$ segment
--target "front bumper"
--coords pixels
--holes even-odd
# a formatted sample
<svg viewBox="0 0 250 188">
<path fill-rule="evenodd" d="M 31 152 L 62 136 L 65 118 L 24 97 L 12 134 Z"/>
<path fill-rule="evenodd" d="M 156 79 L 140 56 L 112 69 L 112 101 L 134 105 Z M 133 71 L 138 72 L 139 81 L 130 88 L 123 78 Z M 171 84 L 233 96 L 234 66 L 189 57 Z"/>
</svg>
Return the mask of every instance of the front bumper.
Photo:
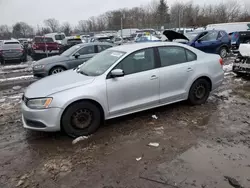
<svg viewBox="0 0 250 188">
<path fill-rule="evenodd" d="M 60 108 L 51 108 L 39 110 L 33 109 L 28 108 L 24 102 L 23 101 L 21 106 L 22 110 L 22 117 L 23 127 L 29 129 L 39 131 L 51 132 L 60 131 L 60 120 L 62 112 L 62 109 Z"/>
<path fill-rule="evenodd" d="M 40 77 L 38 78 L 43 77 L 45 77 L 49 75 L 48 73 L 49 72 L 44 69 L 36 69 L 38 70 L 34 69 L 33 70 L 33 75 L 36 77 Z"/>
</svg>

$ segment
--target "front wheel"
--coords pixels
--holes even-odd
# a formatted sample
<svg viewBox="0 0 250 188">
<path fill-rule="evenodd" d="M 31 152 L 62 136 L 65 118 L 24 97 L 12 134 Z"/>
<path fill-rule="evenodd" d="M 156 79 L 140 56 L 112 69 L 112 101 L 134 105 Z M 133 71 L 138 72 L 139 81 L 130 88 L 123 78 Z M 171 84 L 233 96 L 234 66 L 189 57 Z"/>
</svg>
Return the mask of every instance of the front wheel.
<svg viewBox="0 0 250 188">
<path fill-rule="evenodd" d="M 211 86 L 209 82 L 205 79 L 199 79 L 195 81 L 191 87 L 190 92 L 189 90 L 189 94 L 188 101 L 193 105 L 199 105 L 204 104 L 207 100 L 210 94 L 210 90 Z"/>
<path fill-rule="evenodd" d="M 101 123 L 101 114 L 100 110 L 94 103 L 86 101 L 81 101 L 83 102 L 78 102 L 73 104 L 67 108 L 63 115 L 61 123 L 62 128 L 66 133 L 67 134 L 72 137 L 86 136 L 91 134 L 95 132 L 99 127 Z"/>
<path fill-rule="evenodd" d="M 61 72 L 65 71 L 65 68 L 58 66 L 56 67 L 55 67 L 50 70 L 49 75 L 57 74 Z"/>
<path fill-rule="evenodd" d="M 227 54 L 227 48 L 225 47 L 221 47 L 219 51 L 219 56 L 220 54 L 221 58 L 226 58 Z"/>
</svg>

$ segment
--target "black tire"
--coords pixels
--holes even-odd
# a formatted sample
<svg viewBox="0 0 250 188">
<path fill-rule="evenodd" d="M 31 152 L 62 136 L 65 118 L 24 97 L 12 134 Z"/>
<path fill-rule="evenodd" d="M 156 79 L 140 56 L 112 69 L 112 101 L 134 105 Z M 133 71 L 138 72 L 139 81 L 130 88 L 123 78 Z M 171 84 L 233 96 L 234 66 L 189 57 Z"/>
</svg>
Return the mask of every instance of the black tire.
<svg viewBox="0 0 250 188">
<path fill-rule="evenodd" d="M 190 89 L 189 94 L 188 100 L 190 104 L 195 105 L 199 105 L 204 104 L 207 100 L 210 94 L 211 86 L 211 84 L 205 79 L 201 78 L 201 79 L 196 80 L 193 84 Z M 198 89 L 201 89 L 202 87 L 202 94 L 201 92 L 199 96 Z M 204 92 L 203 90 L 204 88 Z"/>
<path fill-rule="evenodd" d="M 221 47 L 219 50 L 219 54 L 221 57 L 222 58 L 226 58 L 227 56 L 228 51 L 227 47 Z"/>
<path fill-rule="evenodd" d="M 54 67 L 49 71 L 49 75 L 57 74 L 66 70 L 64 67 L 60 66 L 56 66 Z M 58 73 L 55 73 L 56 72 Z"/>
<path fill-rule="evenodd" d="M 94 103 L 87 101 L 82 101 L 80 102 L 74 103 L 67 108 L 62 117 L 61 124 L 62 130 L 64 130 L 66 134 L 72 137 L 86 136 L 92 134 L 99 128 L 102 121 L 101 111 L 100 110 Z M 83 127 L 79 128 L 79 121 L 75 116 L 80 114 L 78 113 L 83 111 L 87 111 L 90 112 L 91 120 L 87 119 L 83 114 L 79 117 L 84 119 L 86 124 L 84 125 L 84 120 L 80 125 L 84 126 Z M 74 124 L 76 120 L 78 124 Z"/>
</svg>

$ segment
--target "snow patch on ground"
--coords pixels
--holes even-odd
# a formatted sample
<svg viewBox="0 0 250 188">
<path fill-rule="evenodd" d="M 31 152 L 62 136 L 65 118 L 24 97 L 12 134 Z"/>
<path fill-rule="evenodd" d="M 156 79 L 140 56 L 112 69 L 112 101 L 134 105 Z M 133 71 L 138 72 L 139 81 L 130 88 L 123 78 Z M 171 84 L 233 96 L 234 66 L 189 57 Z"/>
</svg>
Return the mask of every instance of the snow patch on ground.
<svg viewBox="0 0 250 188">
<path fill-rule="evenodd" d="M 23 64 L 25 65 L 15 65 L 3 66 L 2 65 L 0 69 L 5 70 L 18 69 L 24 69 L 29 67 L 29 65 L 27 64 Z"/>
<path fill-rule="evenodd" d="M 23 76 L 17 77 L 8 78 L 0 79 L 0 83 L 9 81 L 22 80 L 32 79 L 33 77 L 33 75 L 27 75 Z"/>
<path fill-rule="evenodd" d="M 232 64 L 225 65 L 224 64 L 223 69 L 225 72 L 229 72 L 232 71 L 233 64 L 231 63 Z"/>
</svg>

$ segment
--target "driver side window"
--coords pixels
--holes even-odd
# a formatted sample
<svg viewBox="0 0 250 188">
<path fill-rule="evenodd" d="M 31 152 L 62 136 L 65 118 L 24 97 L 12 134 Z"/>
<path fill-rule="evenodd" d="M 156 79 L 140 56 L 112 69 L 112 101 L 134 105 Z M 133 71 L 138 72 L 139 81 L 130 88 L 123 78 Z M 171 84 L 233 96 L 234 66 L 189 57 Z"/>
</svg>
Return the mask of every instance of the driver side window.
<svg viewBox="0 0 250 188">
<path fill-rule="evenodd" d="M 88 46 L 81 48 L 78 52 L 80 55 L 84 55 L 91 54 L 95 53 L 94 45 L 90 46 Z"/>
<path fill-rule="evenodd" d="M 115 68 L 116 69 L 122 69 L 126 75 L 132 74 L 149 70 L 154 69 L 155 67 L 154 53 L 153 48 L 148 48 L 150 49 L 146 49 L 135 52 L 131 54 L 121 61 Z"/>
<path fill-rule="evenodd" d="M 201 40 L 199 41 L 216 41 L 218 36 L 218 33 L 216 32 L 210 32 L 208 33 L 203 37 L 199 39 Z"/>
</svg>

